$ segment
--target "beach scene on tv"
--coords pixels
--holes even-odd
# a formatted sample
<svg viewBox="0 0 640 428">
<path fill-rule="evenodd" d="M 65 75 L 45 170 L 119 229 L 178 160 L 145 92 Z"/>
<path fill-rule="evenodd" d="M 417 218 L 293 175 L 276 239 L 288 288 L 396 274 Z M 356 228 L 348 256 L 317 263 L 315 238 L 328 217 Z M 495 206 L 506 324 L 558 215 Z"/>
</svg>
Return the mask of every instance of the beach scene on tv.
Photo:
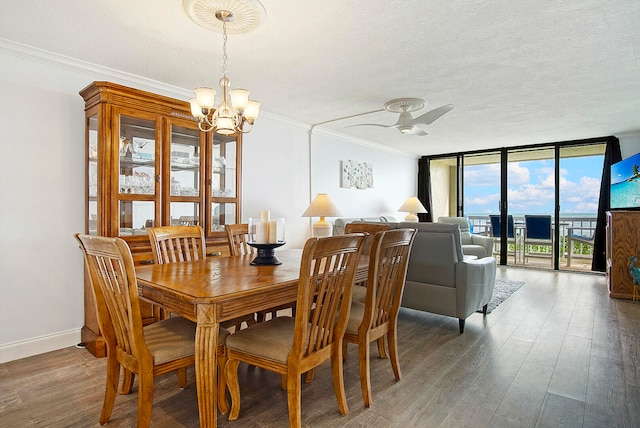
<svg viewBox="0 0 640 428">
<path fill-rule="evenodd" d="M 639 153 L 612 165 L 611 172 L 610 208 L 631 208 L 640 207 L 640 153 Z"/>
</svg>

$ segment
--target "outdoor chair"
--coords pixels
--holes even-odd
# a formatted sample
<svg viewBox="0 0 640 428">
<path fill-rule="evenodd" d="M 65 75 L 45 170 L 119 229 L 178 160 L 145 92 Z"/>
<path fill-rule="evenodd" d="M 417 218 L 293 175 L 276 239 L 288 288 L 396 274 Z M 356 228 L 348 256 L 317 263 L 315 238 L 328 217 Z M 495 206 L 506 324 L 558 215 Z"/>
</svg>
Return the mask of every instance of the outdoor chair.
<svg viewBox="0 0 640 428">
<path fill-rule="evenodd" d="M 587 236 L 580 234 L 573 233 L 574 228 L 568 228 L 567 245 L 567 266 L 571 266 L 571 264 L 573 253 L 573 243 L 584 244 L 593 247 L 594 245 L 594 233 L 595 229 L 591 228 L 580 228 L 581 232 L 586 230 L 592 232 L 591 236 Z"/>
<path fill-rule="evenodd" d="M 513 245 L 514 249 L 513 253 L 514 257 L 514 263 L 517 263 L 518 247 L 520 242 L 520 238 L 515 232 L 514 220 L 512 215 L 507 215 L 507 245 Z M 497 244 L 495 249 L 497 254 L 499 251 L 499 247 L 501 240 L 501 215 L 490 215 L 491 229 L 491 235 L 496 243 Z"/>
<path fill-rule="evenodd" d="M 553 262 L 554 251 L 551 215 L 524 215 L 525 227 L 523 243 L 524 251 L 524 263 L 528 262 L 528 257 L 533 256 L 531 255 L 550 257 L 552 262 Z M 539 252 L 533 253 L 529 248 L 530 245 L 534 245 L 551 246 L 552 249 L 550 253 Z"/>
<path fill-rule="evenodd" d="M 238 365 L 242 362 L 281 374 L 286 385 L 290 427 L 301 427 L 301 375 L 326 361 L 331 359 L 331 370 L 334 390 L 338 403 L 340 414 L 347 415 L 348 409 L 344 387 L 342 345 L 351 307 L 351 293 L 365 236 L 361 233 L 321 238 L 309 238 L 303 249 L 298 285 L 296 311 L 295 317 L 281 316 L 254 325 L 233 334 L 227 338 L 228 360 L 225 373 L 232 399 L 229 421 L 237 419 L 240 408 L 240 390 L 238 380 Z"/>
</svg>

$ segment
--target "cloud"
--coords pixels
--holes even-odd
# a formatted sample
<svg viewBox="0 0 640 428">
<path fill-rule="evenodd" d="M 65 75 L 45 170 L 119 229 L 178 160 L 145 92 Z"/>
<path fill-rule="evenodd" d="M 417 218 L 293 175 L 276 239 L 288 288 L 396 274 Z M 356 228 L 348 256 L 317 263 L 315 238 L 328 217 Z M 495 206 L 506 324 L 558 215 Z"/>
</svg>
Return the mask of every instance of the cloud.
<svg viewBox="0 0 640 428">
<path fill-rule="evenodd" d="M 552 212 L 555 201 L 555 174 L 553 162 L 533 161 L 525 162 L 510 162 L 507 167 L 509 184 L 508 193 L 509 210 L 513 213 L 540 212 Z M 465 190 L 465 211 L 472 213 L 498 212 L 497 203 L 500 199 L 500 194 L 495 188 L 500 185 L 500 168 L 499 164 L 465 166 Z M 600 178 L 584 175 L 579 178 L 572 178 L 571 171 L 576 175 L 576 168 L 560 168 L 560 195 L 561 211 L 569 213 L 588 213 L 597 211 L 600 188 Z M 591 173 L 591 159 L 585 159 L 579 164 L 587 169 L 587 174 Z M 479 187 L 490 187 L 494 187 L 487 195 L 483 195 Z"/>
<path fill-rule="evenodd" d="M 464 178 L 465 186 L 475 187 L 500 186 L 500 168 L 499 164 L 489 164 L 485 165 L 478 165 L 466 166 L 464 169 Z"/>
<path fill-rule="evenodd" d="M 508 165 L 508 180 L 511 185 L 528 184 L 530 180 L 530 172 L 528 168 L 521 166 L 519 162 L 510 162 Z"/>
</svg>

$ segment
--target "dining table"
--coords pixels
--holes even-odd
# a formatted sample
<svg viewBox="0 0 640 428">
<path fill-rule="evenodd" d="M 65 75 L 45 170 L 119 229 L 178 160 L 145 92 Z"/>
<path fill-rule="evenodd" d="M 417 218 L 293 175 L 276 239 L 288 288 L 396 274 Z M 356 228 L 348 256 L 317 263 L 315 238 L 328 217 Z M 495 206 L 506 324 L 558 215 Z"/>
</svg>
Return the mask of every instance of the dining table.
<svg viewBox="0 0 640 428">
<path fill-rule="evenodd" d="M 208 257 L 203 260 L 179 263 L 144 265 L 136 267 L 139 297 L 172 313 L 196 322 L 195 367 L 200 427 L 213 427 L 217 425 L 216 351 L 218 344 L 218 332 L 220 322 L 248 314 L 270 309 L 296 300 L 302 250 L 290 249 L 275 252 L 282 263 L 278 265 L 250 265 L 256 255 L 222 256 Z M 355 281 L 366 279 L 368 268 L 368 256 L 361 256 Z"/>
</svg>

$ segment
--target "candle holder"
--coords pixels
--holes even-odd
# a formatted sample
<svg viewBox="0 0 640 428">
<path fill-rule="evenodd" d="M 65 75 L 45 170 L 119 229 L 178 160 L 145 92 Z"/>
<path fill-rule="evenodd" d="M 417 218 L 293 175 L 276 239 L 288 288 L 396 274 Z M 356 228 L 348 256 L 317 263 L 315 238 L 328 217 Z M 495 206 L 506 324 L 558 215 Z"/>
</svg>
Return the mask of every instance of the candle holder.
<svg viewBox="0 0 640 428">
<path fill-rule="evenodd" d="M 285 241 L 279 241 L 275 243 L 265 243 L 247 242 L 247 244 L 257 249 L 258 253 L 257 257 L 249 264 L 253 265 L 279 265 L 283 262 L 277 258 L 275 254 L 275 249 L 285 244 Z"/>
</svg>

